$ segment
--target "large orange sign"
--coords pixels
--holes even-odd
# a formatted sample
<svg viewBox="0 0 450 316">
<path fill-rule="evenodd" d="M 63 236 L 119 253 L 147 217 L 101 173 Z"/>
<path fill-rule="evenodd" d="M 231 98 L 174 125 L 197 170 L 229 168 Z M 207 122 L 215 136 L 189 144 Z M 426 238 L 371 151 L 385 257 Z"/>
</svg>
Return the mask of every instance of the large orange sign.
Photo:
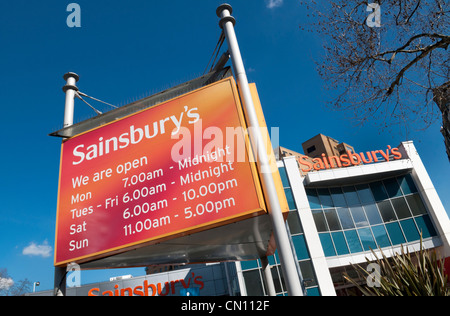
<svg viewBox="0 0 450 316">
<path fill-rule="evenodd" d="M 246 128 L 234 80 L 230 78 L 65 141 L 62 148 L 56 235 L 55 266 L 61 266 L 71 262 L 82 263 L 157 242 L 190 234 L 266 213 L 260 185 L 254 164 L 249 162 L 248 140 L 245 132 Z"/>
</svg>

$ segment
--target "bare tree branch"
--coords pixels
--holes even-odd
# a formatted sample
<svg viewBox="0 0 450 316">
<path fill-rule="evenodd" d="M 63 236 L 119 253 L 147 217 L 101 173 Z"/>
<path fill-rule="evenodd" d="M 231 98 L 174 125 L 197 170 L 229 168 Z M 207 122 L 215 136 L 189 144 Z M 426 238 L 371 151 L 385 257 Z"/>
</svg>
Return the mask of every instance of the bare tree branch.
<svg viewBox="0 0 450 316">
<path fill-rule="evenodd" d="M 391 85 L 386 94 L 388 96 L 390 96 L 393 92 L 396 86 L 400 85 L 400 81 L 408 70 L 413 66 L 423 59 L 428 55 L 434 50 L 439 48 L 443 48 L 447 49 L 450 43 L 450 37 L 446 38 L 448 39 L 444 39 L 437 43 L 420 50 L 422 53 L 413 60 L 405 67 L 399 72 L 396 78 L 396 79 Z"/>
<path fill-rule="evenodd" d="M 365 23 L 371 13 L 367 11 L 370 1 L 352 0 L 331 0 L 319 3 L 315 0 L 300 0 L 309 11 L 310 23 L 309 31 L 317 32 L 323 40 L 324 54 L 316 61 L 319 73 L 326 82 L 326 86 L 335 97 L 328 103 L 332 109 L 345 111 L 352 114 L 353 119 L 360 125 L 371 121 L 375 122 L 383 128 L 411 123 L 417 130 L 432 124 L 441 114 L 438 108 L 431 102 L 433 98 L 431 91 L 449 81 L 450 69 L 449 53 L 450 37 L 449 31 L 450 19 L 450 2 L 443 0 L 402 0 L 376 1 L 381 7 L 381 27 L 371 28 Z"/>
</svg>

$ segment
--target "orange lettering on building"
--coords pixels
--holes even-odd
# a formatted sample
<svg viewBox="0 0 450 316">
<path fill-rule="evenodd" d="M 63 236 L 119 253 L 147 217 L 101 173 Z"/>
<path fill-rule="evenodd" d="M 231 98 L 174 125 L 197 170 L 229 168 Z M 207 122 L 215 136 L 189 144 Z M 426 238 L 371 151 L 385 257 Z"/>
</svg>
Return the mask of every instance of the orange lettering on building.
<svg viewBox="0 0 450 316">
<path fill-rule="evenodd" d="M 197 276 L 196 278 L 194 273 L 192 273 L 192 278 L 190 278 L 186 281 L 183 279 L 163 283 L 151 284 L 146 280 L 144 282 L 142 286 L 137 286 L 133 288 L 129 287 L 127 288 L 119 289 L 119 285 L 114 285 L 114 291 L 109 290 L 101 292 L 100 288 L 93 288 L 88 292 L 88 296 L 157 296 L 155 295 L 161 296 L 174 295 L 176 294 L 175 285 L 178 283 L 182 285 L 186 290 L 196 284 L 201 290 L 204 288 L 203 276 Z"/>
<path fill-rule="evenodd" d="M 303 155 L 298 158 L 299 165 L 302 172 L 307 173 L 313 170 L 317 171 L 330 169 L 341 168 L 384 161 L 388 162 L 392 160 L 399 160 L 403 158 L 402 155 L 397 148 L 393 148 L 389 145 L 386 151 L 380 150 L 357 154 L 350 151 L 340 156 L 334 156 L 328 157 L 324 154 L 322 154 L 322 158 L 312 158 Z"/>
</svg>

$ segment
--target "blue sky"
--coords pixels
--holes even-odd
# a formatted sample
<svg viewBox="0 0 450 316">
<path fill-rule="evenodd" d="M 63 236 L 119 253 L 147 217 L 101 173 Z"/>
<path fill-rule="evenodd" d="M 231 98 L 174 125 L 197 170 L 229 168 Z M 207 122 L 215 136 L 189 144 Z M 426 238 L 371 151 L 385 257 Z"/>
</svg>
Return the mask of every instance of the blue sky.
<svg viewBox="0 0 450 316">
<path fill-rule="evenodd" d="M 66 6 L 73 1 L 49 0 L 38 1 L 17 0 L 0 2 L 0 102 L 1 106 L 0 125 L 2 139 L 0 209 L 0 268 L 6 268 L 14 280 L 25 279 L 41 282 L 40 290 L 51 289 L 53 285 L 53 254 L 60 151 L 60 140 L 46 135 L 62 127 L 64 111 L 63 74 L 71 70 L 81 76 L 78 86 L 84 92 L 113 104 L 122 105 L 197 77 L 203 73 L 220 34 L 215 9 L 224 1 L 208 0 L 184 1 L 179 0 L 159 1 L 78 0 L 81 10 L 81 28 L 69 28 L 66 23 L 67 15 Z M 389 145 L 396 146 L 407 137 L 398 133 L 379 130 L 373 126 L 355 127 L 346 117 L 346 113 L 331 113 L 324 105 L 329 95 L 315 70 L 314 61 L 321 52 L 322 39 L 314 34 L 302 32 L 298 26 L 305 22 L 307 13 L 297 0 L 230 0 L 237 23 L 236 30 L 250 81 L 257 84 L 268 124 L 280 128 L 281 145 L 300 152 L 303 141 L 322 133 L 352 145 L 359 151 L 383 149 Z M 450 169 L 438 122 L 425 131 L 409 133 L 408 138 L 414 141 L 447 210 L 450 210 L 450 192 L 447 186 L 450 178 Z M 131 271 L 82 272 L 82 283 L 107 280 L 111 276 L 126 274 L 144 274 L 143 268 Z M 85 104 L 76 101 L 75 120 L 80 121 L 96 115 Z M 98 105 L 99 110 L 107 111 L 109 107 Z"/>
</svg>

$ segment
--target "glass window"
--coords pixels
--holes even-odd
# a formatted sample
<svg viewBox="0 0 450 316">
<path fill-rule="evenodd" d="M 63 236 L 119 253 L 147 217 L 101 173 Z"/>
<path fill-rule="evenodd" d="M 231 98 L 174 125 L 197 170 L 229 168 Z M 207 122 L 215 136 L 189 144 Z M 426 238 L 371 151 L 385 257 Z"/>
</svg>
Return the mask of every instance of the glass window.
<svg viewBox="0 0 450 316">
<path fill-rule="evenodd" d="M 292 237 L 292 239 L 294 246 L 298 259 L 298 260 L 302 260 L 309 259 L 310 257 L 307 247 L 304 235 L 298 235 L 300 236 L 296 236 Z"/>
<path fill-rule="evenodd" d="M 419 232 L 421 232 L 424 239 L 432 237 L 437 236 L 436 230 L 435 229 L 428 215 L 423 216 L 415 218 L 417 225 L 419 228 Z"/>
<path fill-rule="evenodd" d="M 338 255 L 346 255 L 350 253 L 345 239 L 344 236 L 343 232 L 335 232 L 331 234 L 333 235 L 332 236 Z"/>
<path fill-rule="evenodd" d="M 346 199 L 348 205 L 351 206 L 357 205 L 361 205 L 361 203 L 356 192 L 355 187 L 351 186 L 349 186 L 343 188 L 344 195 Z"/>
<path fill-rule="evenodd" d="M 323 233 L 319 235 L 321 241 L 322 247 L 324 251 L 326 257 L 331 257 L 336 256 L 336 254 L 333 243 L 331 237 L 329 233 Z"/>
<path fill-rule="evenodd" d="M 408 241 L 409 242 L 420 240 L 420 236 L 417 228 L 415 223 L 413 219 L 407 219 L 409 220 L 401 221 L 400 223 L 402 227 L 405 234 L 406 238 Z"/>
<path fill-rule="evenodd" d="M 390 201 L 384 201 L 377 203 L 377 204 L 383 219 L 385 223 L 390 223 L 388 222 L 396 221 L 397 219 Z"/>
<path fill-rule="evenodd" d="M 360 237 L 363 247 L 365 251 L 369 251 L 373 249 L 373 250 L 377 249 L 377 247 L 371 231 L 370 228 L 364 228 L 362 229 L 358 229 L 358 233 Z"/>
<path fill-rule="evenodd" d="M 392 203 L 395 210 L 398 218 L 401 219 L 409 218 L 412 217 L 411 213 L 404 197 L 399 197 L 401 198 L 393 199 L 392 198 Z"/>
<path fill-rule="evenodd" d="M 312 212 L 318 232 L 324 232 L 328 231 L 328 229 L 323 212 L 321 211 L 323 210 L 313 210 Z"/>
<path fill-rule="evenodd" d="M 313 266 L 311 260 L 305 260 L 307 261 L 303 261 L 299 262 L 300 269 L 302 273 L 303 279 L 304 281 L 308 280 L 307 285 L 310 286 L 317 286 L 317 281 L 315 275 Z"/>
<path fill-rule="evenodd" d="M 280 263 L 280 258 L 279 257 L 278 250 L 276 250 L 274 256 L 275 262 Z M 270 263 L 270 260 L 269 261 Z"/>
<path fill-rule="evenodd" d="M 384 226 L 382 225 L 378 226 L 376 226 L 372 227 L 372 230 L 375 237 L 377 243 L 380 248 L 384 248 L 392 246 L 391 245 L 387 232 Z"/>
<path fill-rule="evenodd" d="M 288 179 L 287 174 L 285 167 L 281 167 L 283 168 L 279 168 L 279 171 L 283 185 L 283 187 L 290 187 L 290 184 Z"/>
<path fill-rule="evenodd" d="M 383 181 L 385 185 L 388 195 L 390 198 L 397 197 L 401 196 L 402 194 L 400 187 L 396 179 L 397 178 L 392 178 Z"/>
<path fill-rule="evenodd" d="M 334 209 L 330 209 L 324 210 L 325 216 L 327 220 L 330 231 L 333 231 L 342 230 L 338 217 L 336 210 L 333 208 Z"/>
<path fill-rule="evenodd" d="M 335 269 L 330 269 L 331 276 L 335 287 L 345 286 L 346 281 L 344 280 L 343 273 L 345 270 L 341 268 L 333 268 Z"/>
<path fill-rule="evenodd" d="M 288 219 L 287 221 L 289 226 L 290 233 L 293 235 L 302 234 L 303 232 L 303 230 L 300 221 L 299 215 L 297 211 L 292 211 L 294 212 L 289 212 Z"/>
<path fill-rule="evenodd" d="M 347 204 L 345 199 L 341 188 L 331 188 L 330 190 L 332 199 L 336 207 L 347 207 Z"/>
<path fill-rule="evenodd" d="M 279 275 L 282 286 L 283 289 L 286 289 L 286 285 L 285 283 L 284 276 L 281 269 L 281 265 L 279 265 L 277 266 L 278 270 L 277 268 L 278 272 L 278 276 Z M 282 290 L 285 291 L 286 291 L 286 290 Z"/>
<path fill-rule="evenodd" d="M 272 266 L 277 264 L 275 257 L 275 255 L 271 255 L 273 256 L 269 256 L 268 259 L 270 265 L 272 265 Z M 278 255 L 277 253 L 276 251 L 276 255 Z"/>
<path fill-rule="evenodd" d="M 306 192 L 311 209 L 321 209 L 321 205 L 316 191 L 315 189 L 306 189 Z"/>
<path fill-rule="evenodd" d="M 365 215 L 363 208 L 360 206 L 354 206 L 356 207 L 351 207 L 350 210 L 354 220 L 356 227 L 364 227 L 369 226 L 369 223 Z"/>
<path fill-rule="evenodd" d="M 307 149 L 307 153 L 309 154 L 315 151 L 316 151 L 316 146 L 314 145 L 308 148 Z"/>
<path fill-rule="evenodd" d="M 398 178 L 399 182 L 404 194 L 406 195 L 409 194 L 417 193 L 418 191 L 411 174 L 408 174 L 408 175 L 401 177 Z"/>
<path fill-rule="evenodd" d="M 245 281 L 248 296 L 264 296 L 264 292 L 262 286 L 262 280 L 260 276 L 259 270 L 254 270 L 250 271 L 247 271 L 243 272 L 243 274 Z"/>
<path fill-rule="evenodd" d="M 338 214 L 343 228 L 344 230 L 349 229 L 355 228 L 355 226 L 349 210 L 348 208 L 339 208 L 338 210 Z"/>
<path fill-rule="evenodd" d="M 382 182 L 375 182 L 370 184 L 370 187 L 372 191 L 374 197 L 376 201 L 383 201 L 387 199 L 388 197 L 387 193 Z"/>
<path fill-rule="evenodd" d="M 406 199 L 414 216 L 418 216 L 420 215 L 427 214 L 427 211 L 425 206 L 419 194 L 416 194 L 408 196 L 407 195 Z"/>
<path fill-rule="evenodd" d="M 370 224 L 373 225 L 375 225 L 383 223 L 383 221 L 378 210 L 378 209 L 375 204 L 372 204 L 368 205 L 364 205 L 364 208 L 368 219 Z"/>
<path fill-rule="evenodd" d="M 252 261 L 242 261 L 241 264 L 242 270 L 247 270 L 254 269 L 258 268 L 258 261 L 256 260 Z"/>
<path fill-rule="evenodd" d="M 367 251 L 379 248 L 387 248 L 419 240 L 421 232 L 424 238 L 429 238 L 437 236 L 437 231 L 412 178 L 411 174 L 382 180 L 367 184 L 349 185 L 342 187 L 314 189 L 306 190 L 324 252 L 327 257 L 340 256 Z M 294 215 L 288 217 L 289 229 L 297 238 L 294 244 L 300 260 L 308 260 L 310 256 L 306 245 L 297 210 Z"/>
<path fill-rule="evenodd" d="M 393 245 L 400 245 L 405 243 L 406 241 L 401 230 L 399 225 L 398 222 L 393 222 L 395 223 L 386 224 L 386 227 Z"/>
<path fill-rule="evenodd" d="M 292 190 L 290 188 L 286 188 L 288 189 L 285 189 L 285 193 L 289 207 L 290 210 L 296 210 L 297 208 L 294 199 Z"/>
<path fill-rule="evenodd" d="M 317 297 L 321 296 L 320 291 L 318 287 L 313 287 L 315 288 L 309 288 L 305 291 L 308 292 L 305 294 L 309 297 Z"/>
<path fill-rule="evenodd" d="M 345 231 L 344 233 L 347 240 L 348 245 L 350 249 L 351 253 L 358 253 L 363 251 L 361 244 L 356 231 L 354 230 L 350 230 L 352 231 Z"/>
<path fill-rule="evenodd" d="M 371 191 L 369 185 L 365 184 L 367 185 L 360 185 L 356 186 L 357 192 L 360 200 L 363 205 L 366 204 L 373 204 L 375 201 Z"/>
<path fill-rule="evenodd" d="M 334 204 L 330 195 L 330 193 L 328 189 L 317 189 L 318 193 L 320 202 L 324 209 L 325 208 L 329 208 L 334 207 Z"/>
<path fill-rule="evenodd" d="M 277 267 L 272 267 L 271 270 L 271 272 L 275 288 L 276 293 L 280 293 L 283 292 L 280 278 Z"/>
</svg>

